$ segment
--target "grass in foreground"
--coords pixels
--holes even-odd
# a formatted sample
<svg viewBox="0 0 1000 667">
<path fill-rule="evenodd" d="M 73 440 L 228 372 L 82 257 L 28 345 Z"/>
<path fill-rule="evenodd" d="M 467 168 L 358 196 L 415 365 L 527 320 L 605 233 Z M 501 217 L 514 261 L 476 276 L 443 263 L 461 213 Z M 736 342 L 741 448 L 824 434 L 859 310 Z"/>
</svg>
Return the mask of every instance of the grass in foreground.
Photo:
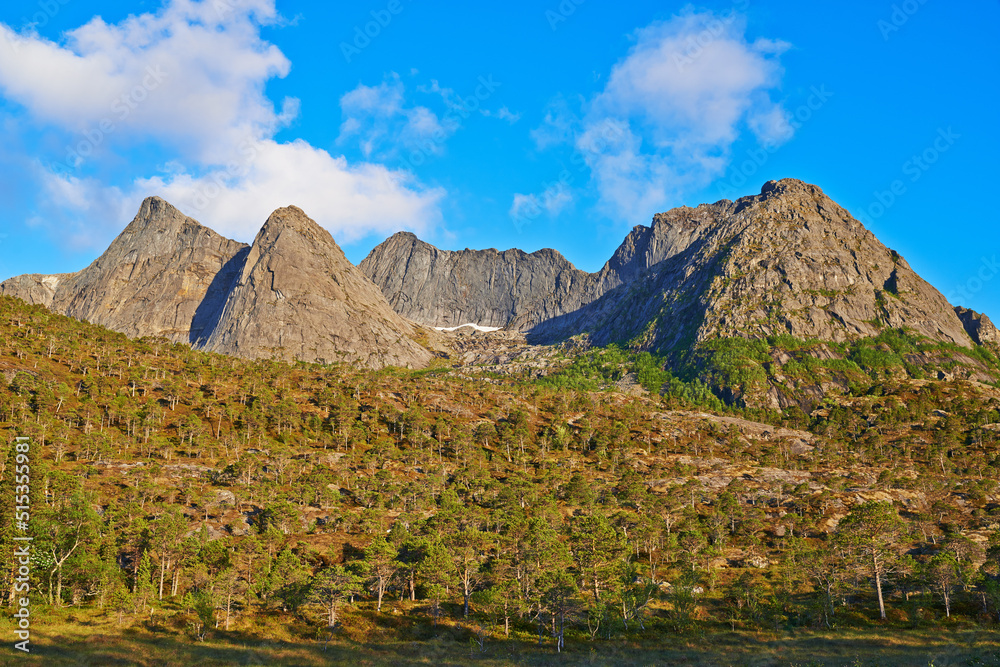
<svg viewBox="0 0 1000 667">
<path fill-rule="evenodd" d="M 345 637 L 306 639 L 309 627 L 291 628 L 264 618 L 255 626 L 231 632 L 213 631 L 205 641 L 198 641 L 169 618 L 118 627 L 115 617 L 88 610 L 52 610 L 40 608 L 32 632 L 32 652 L 27 655 L 13 649 L 13 625 L 7 617 L 0 624 L 0 633 L 8 640 L 0 655 L 0 665 L 138 665 L 144 667 L 250 665 L 359 665 L 432 665 L 446 667 L 473 664 L 488 666 L 511 665 L 605 665 L 617 667 L 660 665 L 766 667 L 917 667 L 1000 666 L 1000 632 L 973 627 L 908 631 L 895 628 L 827 632 L 801 631 L 782 633 L 723 632 L 689 637 L 665 635 L 662 642 L 623 640 L 569 642 L 563 654 L 556 654 L 549 638 L 541 649 L 534 641 L 489 639 L 481 652 L 468 629 L 447 624 L 429 630 L 430 638 L 419 642 L 388 639 L 380 628 L 373 628 L 371 641 L 359 641 Z"/>
</svg>

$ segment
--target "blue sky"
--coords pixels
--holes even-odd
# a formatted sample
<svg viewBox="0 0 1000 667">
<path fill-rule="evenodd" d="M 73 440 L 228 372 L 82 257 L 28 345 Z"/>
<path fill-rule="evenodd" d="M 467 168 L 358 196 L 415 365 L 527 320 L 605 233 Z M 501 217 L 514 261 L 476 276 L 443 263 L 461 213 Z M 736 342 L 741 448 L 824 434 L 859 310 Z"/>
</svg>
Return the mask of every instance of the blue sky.
<svg viewBox="0 0 1000 667">
<path fill-rule="evenodd" d="M 19 273 L 77 271 L 98 255 L 134 215 L 143 197 L 158 194 L 197 220 L 232 238 L 249 242 L 274 207 L 295 203 L 329 229 L 355 263 L 392 232 L 407 228 L 442 248 L 556 248 L 583 270 L 598 270 L 633 225 L 647 224 L 657 211 L 755 193 L 769 178 L 796 177 L 819 185 L 953 301 L 1000 318 L 1000 237 L 996 213 L 1000 44 L 1000 3 L 986 0 L 820 1 L 810 3 L 746 0 L 697 4 L 563 0 L 477 4 L 415 0 L 320 2 L 273 0 L 144 1 L 10 0 L 0 5 L 0 211 L 0 279 Z"/>
</svg>

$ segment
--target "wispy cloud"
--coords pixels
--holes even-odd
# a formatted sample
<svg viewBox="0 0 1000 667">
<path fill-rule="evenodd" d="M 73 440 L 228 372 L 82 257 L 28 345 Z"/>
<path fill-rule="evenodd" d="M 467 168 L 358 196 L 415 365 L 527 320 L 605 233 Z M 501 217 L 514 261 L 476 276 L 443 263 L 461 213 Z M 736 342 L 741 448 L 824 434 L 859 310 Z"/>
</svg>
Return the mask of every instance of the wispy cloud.
<svg viewBox="0 0 1000 667">
<path fill-rule="evenodd" d="M 340 102 L 343 116 L 338 143 L 342 145 L 356 140 L 364 156 L 388 159 L 396 157 L 400 151 L 428 145 L 435 154 L 443 151 L 443 141 L 457 129 L 457 122 L 443 123 L 436 113 L 426 106 L 413 105 L 408 106 L 405 99 L 405 87 L 398 75 L 394 75 L 376 86 L 360 85 L 342 96 Z"/>
<path fill-rule="evenodd" d="M 667 21 L 655 23 L 635 32 L 635 45 L 613 69 L 603 90 L 578 106 L 558 97 L 549 107 L 542 125 L 531 133 L 539 149 L 561 144 L 572 144 L 589 168 L 603 211 L 613 219 L 633 223 L 678 199 L 689 189 L 702 187 L 725 171 L 733 145 L 744 131 L 752 133 L 763 144 L 771 146 L 787 141 L 793 133 L 789 115 L 771 96 L 781 83 L 782 70 L 778 58 L 790 46 L 783 41 L 760 39 L 751 42 L 746 36 L 745 18 L 734 12 L 725 15 L 687 11 Z"/>
<path fill-rule="evenodd" d="M 505 121 L 512 125 L 516 124 L 521 118 L 523 114 L 511 112 L 508 107 L 502 106 L 499 110 L 493 111 L 486 109 L 481 110 L 481 114 L 486 117 L 495 118 Z"/>
<path fill-rule="evenodd" d="M 298 100 L 289 97 L 276 104 L 264 93 L 267 82 L 287 75 L 292 64 L 280 50 L 261 36 L 261 27 L 283 23 L 273 1 L 168 0 L 161 9 L 110 24 L 97 17 L 65 35 L 59 43 L 0 24 L 0 40 L 12 45 L 0 60 L 0 94 L 19 105 L 19 113 L 50 136 L 62 136 L 66 148 L 38 163 L 37 180 L 47 196 L 33 222 L 52 228 L 60 238 L 100 248 L 108 241 L 108 228 L 118 228 L 129 219 L 144 196 L 159 194 L 209 225 L 242 240 L 251 239 L 273 208 L 295 202 L 345 240 L 401 227 L 424 231 L 440 222 L 439 205 L 444 191 L 423 187 L 408 174 L 368 162 L 354 163 L 302 141 L 279 143 L 273 137 L 299 114 Z M 109 184 L 99 176 L 101 166 L 124 164 L 146 171 L 126 183 Z M 436 118 L 417 109 L 407 118 L 413 134 L 436 131 Z M 145 154 L 136 157 L 137 145 Z"/>
<path fill-rule="evenodd" d="M 539 217 L 543 212 L 552 217 L 556 216 L 573 204 L 573 196 L 569 189 L 568 185 L 562 182 L 557 182 L 550 185 L 540 194 L 530 194 L 516 193 L 513 197 L 512 204 L 508 212 L 512 220 L 522 224 L 526 221 Z"/>
</svg>

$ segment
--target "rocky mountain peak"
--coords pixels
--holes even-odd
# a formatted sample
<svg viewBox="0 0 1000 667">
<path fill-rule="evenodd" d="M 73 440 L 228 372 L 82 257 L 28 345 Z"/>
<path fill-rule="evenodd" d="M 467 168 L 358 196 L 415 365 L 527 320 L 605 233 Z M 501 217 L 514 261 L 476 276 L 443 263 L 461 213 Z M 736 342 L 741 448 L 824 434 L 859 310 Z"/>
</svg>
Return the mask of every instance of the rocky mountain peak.
<svg viewBox="0 0 1000 667">
<path fill-rule="evenodd" d="M 313 220 L 301 209 L 295 206 L 287 206 L 276 210 L 270 215 L 258 234 L 258 238 L 276 237 L 287 230 L 298 234 L 316 244 L 337 246 L 332 236 L 329 232 Z"/>
<path fill-rule="evenodd" d="M 126 231 L 137 232 L 151 228 L 157 230 L 176 229 L 191 223 L 200 224 L 185 215 L 161 197 L 152 196 L 147 198 L 141 203 L 138 213 L 130 224 L 126 227 Z"/>
<path fill-rule="evenodd" d="M 797 196 L 815 199 L 826 197 L 821 188 L 815 185 L 804 182 L 798 179 L 790 178 L 767 181 L 761 188 L 760 194 L 765 200 L 774 197 L 780 197 Z"/>
<path fill-rule="evenodd" d="M 575 269 L 561 256 L 536 253 L 521 261 L 498 264 L 498 257 L 481 251 L 443 252 L 410 236 L 405 248 L 389 243 L 374 249 L 361 265 L 397 310 L 422 323 L 437 326 L 453 326 L 466 322 L 519 329 L 543 343 L 586 331 L 596 343 L 628 341 L 649 349 L 673 350 L 713 337 L 759 337 L 782 333 L 804 338 L 843 341 L 876 334 L 883 328 L 907 327 L 932 339 L 968 346 L 973 342 L 944 296 L 920 278 L 899 254 L 883 246 L 873 234 L 816 186 L 791 178 L 765 182 L 759 194 L 694 207 L 682 206 L 655 215 L 650 226 L 635 226 L 599 273 L 591 275 Z"/>
<path fill-rule="evenodd" d="M 53 276 L 19 276 L 4 282 L 0 292 L 42 303 L 57 312 L 106 326 L 132 336 L 161 336 L 177 342 L 188 342 L 218 289 L 217 277 L 245 245 L 225 238 L 185 215 L 162 199 L 152 196 L 143 201 L 136 216 L 101 255 L 87 267 L 77 273 Z"/>
<path fill-rule="evenodd" d="M 500 251 L 496 249 L 451 251 L 441 250 L 408 233 L 398 233 L 375 248 L 359 265 L 359 269 L 380 289 L 396 312 L 427 326 L 450 327 L 473 324 L 489 327 L 513 327 L 527 330 L 540 322 L 579 309 L 596 282 L 593 276 L 577 269 L 556 250 L 544 249 L 531 253 L 515 249 Z"/>
<path fill-rule="evenodd" d="M 204 344 L 207 349 L 237 356 L 352 362 L 371 367 L 390 365 L 423 367 L 434 355 L 413 339 L 427 334 L 394 312 L 380 291 L 348 261 L 330 233 L 296 207 L 291 206 L 274 211 L 260 230 L 247 254 L 238 278 L 228 295 L 217 322 Z"/>
<path fill-rule="evenodd" d="M 581 272 L 556 250 L 440 250 L 407 232 L 397 233 L 375 248 L 358 267 L 352 266 L 330 233 L 295 205 L 273 211 L 250 246 L 225 239 L 156 196 L 145 200 L 133 220 L 93 264 L 75 274 L 18 276 L 2 283 L 0 291 L 136 336 L 153 335 L 239 356 L 351 362 L 373 367 L 388 365 L 423 366 L 431 360 L 440 335 L 421 326 L 448 328 L 469 324 L 527 332 L 539 344 L 586 333 L 592 343 L 626 342 L 636 347 L 674 354 L 713 338 L 761 338 L 783 333 L 802 339 L 843 342 L 876 335 L 886 328 L 906 328 L 931 339 L 968 347 L 976 343 L 994 345 L 1000 336 L 987 317 L 954 308 L 893 251 L 816 186 L 794 179 L 765 182 L 759 194 L 692 207 L 682 206 L 654 215 L 650 224 L 634 227 L 599 273 Z"/>
<path fill-rule="evenodd" d="M 98 259 L 77 274 L 20 276 L 0 284 L 0 292 L 43 304 L 58 312 L 104 325 L 132 336 L 160 336 L 210 350 L 247 357 L 277 357 L 332 361 L 346 360 L 377 368 L 385 365 L 424 366 L 434 355 L 413 338 L 433 342 L 435 334 L 421 329 L 393 312 L 380 291 L 348 261 L 330 233 L 293 205 L 273 211 L 250 246 L 226 239 L 182 213 L 158 196 L 144 199 L 136 216 Z"/>
</svg>

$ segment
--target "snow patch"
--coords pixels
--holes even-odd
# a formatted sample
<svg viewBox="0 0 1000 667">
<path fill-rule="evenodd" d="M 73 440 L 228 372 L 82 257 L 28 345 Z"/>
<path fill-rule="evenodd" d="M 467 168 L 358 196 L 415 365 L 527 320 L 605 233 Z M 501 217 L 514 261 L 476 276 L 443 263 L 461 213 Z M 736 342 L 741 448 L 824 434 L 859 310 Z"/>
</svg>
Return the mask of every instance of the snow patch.
<svg viewBox="0 0 1000 667">
<path fill-rule="evenodd" d="M 435 327 L 435 329 L 439 331 L 452 332 L 465 327 L 470 327 L 477 331 L 484 332 L 492 332 L 500 330 L 500 327 L 487 327 L 472 323 L 468 323 L 453 327 Z"/>
</svg>

